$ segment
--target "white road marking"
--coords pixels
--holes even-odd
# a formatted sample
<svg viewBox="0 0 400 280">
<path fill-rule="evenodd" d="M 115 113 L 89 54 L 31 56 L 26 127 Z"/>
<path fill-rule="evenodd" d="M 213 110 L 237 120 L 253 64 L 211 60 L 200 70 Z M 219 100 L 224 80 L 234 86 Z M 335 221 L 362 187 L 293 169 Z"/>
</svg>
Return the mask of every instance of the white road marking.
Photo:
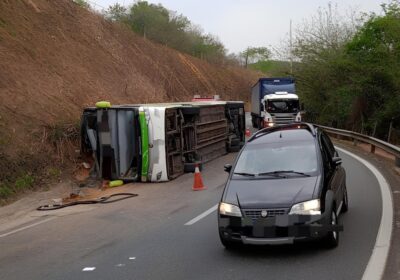
<svg viewBox="0 0 400 280">
<path fill-rule="evenodd" d="M 379 172 L 377 168 L 367 161 L 356 155 L 340 148 L 336 148 L 340 151 L 353 157 L 365 165 L 374 175 L 377 178 L 381 192 L 382 198 L 382 214 L 379 229 L 373 251 L 363 275 L 362 280 L 373 280 L 382 279 L 390 247 L 393 223 L 393 203 L 391 194 L 391 190 L 383 175 Z"/>
<path fill-rule="evenodd" d="M 135 260 L 137 258 L 135 257 L 129 257 L 129 260 Z"/>
<path fill-rule="evenodd" d="M 0 235 L 0 238 L 2 238 L 13 234 L 19 232 L 36 226 L 47 222 L 52 220 L 56 218 L 57 217 L 51 217 L 44 220 L 39 221 L 35 223 L 28 225 L 24 227 L 19 228 L 14 230 Z"/>
<path fill-rule="evenodd" d="M 87 272 L 93 271 L 97 268 L 95 267 L 86 267 L 82 269 L 82 271 Z"/>
<path fill-rule="evenodd" d="M 218 204 L 217 204 L 212 207 L 199 215 L 186 223 L 184 224 L 187 226 L 192 225 L 197 222 L 204 218 L 213 212 L 217 210 L 218 206 Z"/>
</svg>

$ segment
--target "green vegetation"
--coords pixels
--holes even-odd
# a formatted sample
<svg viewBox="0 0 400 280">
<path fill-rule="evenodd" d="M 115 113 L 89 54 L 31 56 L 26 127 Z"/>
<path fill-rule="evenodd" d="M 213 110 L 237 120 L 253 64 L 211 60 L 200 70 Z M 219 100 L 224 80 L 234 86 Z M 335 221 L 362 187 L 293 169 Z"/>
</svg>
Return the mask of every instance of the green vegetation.
<svg viewBox="0 0 400 280">
<path fill-rule="evenodd" d="M 262 72 L 268 76 L 283 76 L 288 75 L 288 69 L 290 69 L 290 64 L 288 61 L 270 60 L 261 60 L 257 62 L 252 64 L 248 64 L 248 68 L 258 71 Z"/>
<path fill-rule="evenodd" d="M 204 34 L 200 27 L 193 24 L 184 16 L 168 10 L 160 4 L 150 4 L 146 1 L 139 1 L 128 7 L 125 7 L 119 4 L 115 4 L 111 6 L 104 12 L 104 16 L 111 21 L 119 22 L 127 25 L 136 33 L 146 38 L 180 51 L 214 63 L 218 63 L 228 60 L 225 47 L 216 37 L 210 34 Z"/>
<path fill-rule="evenodd" d="M 1 205 L 3 200 L 4 201 L 11 197 L 13 195 L 33 188 L 35 181 L 35 179 L 32 174 L 28 173 L 15 178 L 17 179 L 13 182 L 6 181 L 4 182 L 0 182 L 0 203 Z"/>
<path fill-rule="evenodd" d="M 268 48 L 264 47 L 249 47 L 244 51 L 239 54 L 239 55 L 244 61 L 244 67 L 247 68 L 250 63 L 261 62 L 267 62 L 271 55 L 271 51 Z"/>
<path fill-rule="evenodd" d="M 34 183 L 34 177 L 30 174 L 26 174 L 17 178 L 14 184 L 14 191 L 17 192 L 28 189 L 32 187 Z"/>
<path fill-rule="evenodd" d="M 4 200 L 11 196 L 13 193 L 12 189 L 7 185 L 5 184 L 1 184 L 0 187 L 0 203 L 2 199 L 3 200 Z M 0 204 L 1 206 L 1 202 Z"/>
<path fill-rule="evenodd" d="M 89 3 L 87 1 L 83 0 L 73 0 L 73 2 L 74 2 L 80 6 L 84 8 L 89 9 L 90 7 Z"/>
<path fill-rule="evenodd" d="M 47 174 L 50 178 L 57 179 L 61 176 L 62 173 L 60 169 L 52 167 L 51 167 L 47 169 Z"/>
<path fill-rule="evenodd" d="M 325 10 L 320 10 L 317 16 L 313 18 L 298 31 L 298 35 L 295 41 L 293 52 L 295 56 L 294 76 L 296 77 L 300 96 L 305 103 L 309 120 L 323 124 L 358 130 L 368 134 L 376 130 L 376 135 L 385 139 L 391 119 L 399 126 L 400 118 L 400 7 L 399 1 L 393 1 L 389 4 L 383 6 L 383 15 L 370 14 L 364 16 L 361 20 L 349 22 L 345 20 L 330 6 Z"/>
<path fill-rule="evenodd" d="M 0 20 L 0 27 L 4 28 L 5 26 L 6 28 L 6 23 L 1 17 Z"/>
</svg>

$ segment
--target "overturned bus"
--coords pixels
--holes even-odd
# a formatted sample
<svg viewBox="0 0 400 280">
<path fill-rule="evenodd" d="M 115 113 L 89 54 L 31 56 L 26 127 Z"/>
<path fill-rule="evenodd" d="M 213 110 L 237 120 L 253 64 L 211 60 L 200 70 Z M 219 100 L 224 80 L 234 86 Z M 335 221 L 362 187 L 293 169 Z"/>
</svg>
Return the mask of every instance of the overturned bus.
<svg viewBox="0 0 400 280">
<path fill-rule="evenodd" d="M 240 150 L 245 140 L 245 115 L 243 102 L 210 101 L 206 102 L 171 103 L 161 104 L 143 104 L 94 107 L 86 108 L 83 112 L 81 123 L 81 153 L 94 158 L 94 171 L 98 178 L 113 180 L 120 179 L 126 181 L 144 181 L 158 182 L 171 180 L 186 172 L 193 172 L 196 164 L 201 165 L 226 153 Z"/>
</svg>

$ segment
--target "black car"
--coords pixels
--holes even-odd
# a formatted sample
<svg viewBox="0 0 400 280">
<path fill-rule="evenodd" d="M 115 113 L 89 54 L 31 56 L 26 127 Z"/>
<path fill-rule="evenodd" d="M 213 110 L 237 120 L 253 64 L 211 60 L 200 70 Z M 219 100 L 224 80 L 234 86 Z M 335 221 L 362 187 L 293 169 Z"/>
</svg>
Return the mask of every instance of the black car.
<svg viewBox="0 0 400 280">
<path fill-rule="evenodd" d="M 339 240 L 339 233 L 343 228 L 338 222 L 339 214 L 347 211 L 348 205 L 345 170 L 341 165 L 341 160 L 330 139 L 323 130 L 306 123 L 298 123 L 263 129 L 252 136 L 242 149 L 233 165 L 225 165 L 225 171 L 230 173 L 219 205 L 218 216 L 219 233 L 221 241 L 227 249 L 240 244 L 289 244 L 300 241 L 319 239 L 328 247 L 337 247 Z"/>
</svg>

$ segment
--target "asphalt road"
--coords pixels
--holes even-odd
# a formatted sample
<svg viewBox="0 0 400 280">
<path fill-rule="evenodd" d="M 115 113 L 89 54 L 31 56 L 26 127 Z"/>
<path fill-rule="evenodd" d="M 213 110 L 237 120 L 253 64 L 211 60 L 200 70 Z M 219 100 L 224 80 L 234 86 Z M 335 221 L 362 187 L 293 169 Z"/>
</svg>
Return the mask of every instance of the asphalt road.
<svg viewBox="0 0 400 280">
<path fill-rule="evenodd" d="M 0 231 L 0 279 L 183 279 L 360 279 L 368 262 L 377 234 L 381 212 L 381 197 L 376 178 L 364 165 L 342 153 L 343 164 L 346 169 L 350 206 L 349 212 L 340 217 L 345 227 L 338 248 L 331 250 L 323 249 L 316 243 L 289 246 L 267 247 L 247 247 L 233 252 L 225 250 L 218 239 L 216 210 L 190 226 L 185 224 L 216 204 L 220 199 L 226 175 L 223 171 L 223 165 L 233 161 L 235 154 L 230 154 L 206 165 L 202 175 L 208 189 L 200 192 L 191 191 L 193 175 L 187 174 L 171 182 L 160 184 L 134 184 L 125 188 L 140 195 L 137 197 L 112 204 L 91 206 L 87 205 L 71 209 L 66 209 L 45 213 L 50 216 L 39 217 L 37 221 L 44 223 L 7 235 Z"/>
</svg>

